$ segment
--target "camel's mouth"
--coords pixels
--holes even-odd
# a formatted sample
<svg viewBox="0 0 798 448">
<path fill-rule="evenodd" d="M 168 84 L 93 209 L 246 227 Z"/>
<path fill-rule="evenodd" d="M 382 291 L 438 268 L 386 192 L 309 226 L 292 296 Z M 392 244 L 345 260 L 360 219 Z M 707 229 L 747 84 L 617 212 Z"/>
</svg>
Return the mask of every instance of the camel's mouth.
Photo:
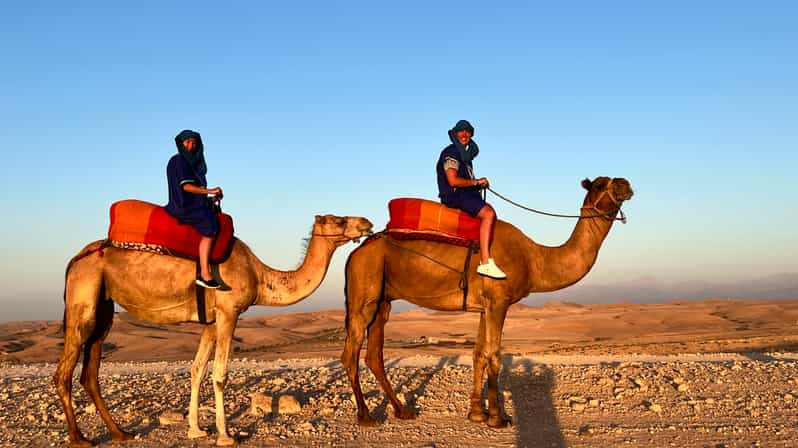
<svg viewBox="0 0 798 448">
<path fill-rule="evenodd" d="M 356 229 L 353 236 L 349 237 L 354 243 L 359 243 L 361 238 L 369 236 L 373 234 L 373 224 L 368 220 L 364 218 L 360 218 L 360 222 L 357 224 Z"/>
<path fill-rule="evenodd" d="M 631 187 L 629 182 L 625 179 L 621 178 L 613 179 L 613 192 L 616 198 L 620 201 L 626 201 L 632 198 L 634 193 Z"/>
</svg>

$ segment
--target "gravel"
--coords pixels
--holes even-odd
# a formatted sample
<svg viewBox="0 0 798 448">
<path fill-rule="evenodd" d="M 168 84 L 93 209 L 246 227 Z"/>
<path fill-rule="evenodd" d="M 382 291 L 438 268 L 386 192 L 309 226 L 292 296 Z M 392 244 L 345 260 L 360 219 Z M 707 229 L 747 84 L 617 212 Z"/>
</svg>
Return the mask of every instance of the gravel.
<svg viewBox="0 0 798 448">
<path fill-rule="evenodd" d="M 798 353 L 762 354 L 753 356 L 727 354 L 665 357 L 609 356 L 505 357 L 500 383 L 503 389 L 500 398 L 513 425 L 498 431 L 466 420 L 473 375 L 468 356 L 419 356 L 386 360 L 388 376 L 400 397 L 418 414 L 418 419 L 406 421 L 397 419 L 373 376 L 361 365 L 361 382 L 373 416 L 383 423 L 378 428 L 357 427 L 351 389 L 340 363 L 336 359 L 234 360 L 230 365 L 226 395 L 228 426 L 242 446 L 350 446 L 441 447 L 488 446 L 549 447 L 686 446 L 709 447 L 756 446 L 783 447 L 794 446 L 798 428 Z M 188 440 L 186 416 L 189 398 L 190 362 L 107 362 L 101 367 L 100 382 L 108 407 L 121 426 L 137 435 L 135 446 L 151 447 L 215 445 L 213 388 L 208 374 L 200 396 L 200 425 L 212 433 L 208 439 Z M 66 428 L 63 411 L 52 384 L 53 364 L 0 364 L 0 446 L 66 446 Z M 75 409 L 82 432 L 96 443 L 109 447 L 129 445 L 112 443 L 96 409 L 78 383 L 76 371 L 74 387 Z"/>
</svg>

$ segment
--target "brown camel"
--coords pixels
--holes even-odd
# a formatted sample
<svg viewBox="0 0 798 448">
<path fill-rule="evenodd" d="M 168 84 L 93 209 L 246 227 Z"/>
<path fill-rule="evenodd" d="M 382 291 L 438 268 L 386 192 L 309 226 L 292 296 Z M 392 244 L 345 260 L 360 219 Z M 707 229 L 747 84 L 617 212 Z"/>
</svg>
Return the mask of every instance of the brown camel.
<svg viewBox="0 0 798 448">
<path fill-rule="evenodd" d="M 66 274 L 64 323 L 65 335 L 64 349 L 54 376 L 57 392 L 65 410 L 70 442 L 72 446 L 91 446 L 77 427 L 72 400 L 72 375 L 81 347 L 85 346 L 80 382 L 92 400 L 115 441 L 131 439 L 131 435 L 119 428 L 107 410 L 99 389 L 98 376 L 103 341 L 111 328 L 115 302 L 142 320 L 159 323 L 198 322 L 200 314 L 197 308 L 194 280 L 196 267 L 194 261 L 145 252 L 108 247 L 101 249 L 103 240 L 88 245 L 69 263 Z M 231 445 L 235 441 L 227 434 L 223 396 L 232 337 L 239 315 L 252 305 L 287 306 L 308 297 L 322 282 L 336 247 L 371 233 L 372 224 L 363 217 L 316 216 L 303 264 L 295 271 L 274 270 L 262 263 L 243 242 L 236 240 L 229 259 L 220 265 L 215 274 L 227 287 L 216 290 L 206 290 L 206 314 L 216 322 L 204 327 L 191 370 L 191 393 L 188 420 L 188 438 L 196 438 L 208 435 L 198 425 L 198 406 L 199 388 L 205 373 L 211 350 L 215 340 L 215 356 L 212 374 L 215 394 L 217 445 Z"/>
<path fill-rule="evenodd" d="M 480 276 L 475 272 L 479 257 L 471 257 L 468 269 L 468 293 L 465 301 L 460 286 L 460 274 L 466 258 L 466 248 L 425 240 L 396 240 L 383 233 L 377 234 L 350 255 L 346 267 L 347 336 L 341 359 L 350 380 L 357 403 L 357 422 L 365 426 L 377 425 L 365 403 L 358 376 L 359 354 L 366 330 L 368 334 L 366 362 L 388 397 L 397 417 L 404 419 L 414 418 L 414 414 L 403 407 L 386 377 L 383 357 L 384 331 L 393 300 L 402 299 L 422 307 L 444 311 L 467 311 L 480 313 L 479 331 L 473 354 L 474 381 L 468 418 L 474 422 L 486 422 L 490 427 L 505 427 L 508 422 L 498 404 L 498 377 L 501 365 L 500 354 L 501 335 L 508 307 L 532 293 L 558 290 L 573 284 L 585 276 L 595 262 L 599 249 L 624 201 L 630 199 L 633 194 L 627 179 L 600 177 L 591 182 L 586 179 L 581 184 L 588 190 L 579 219 L 568 241 L 559 247 L 548 247 L 537 244 L 509 223 L 502 221 L 496 223 L 491 251 L 507 274 L 507 280 L 496 280 Z M 482 411 L 483 372 L 488 367 L 488 414 Z"/>
</svg>

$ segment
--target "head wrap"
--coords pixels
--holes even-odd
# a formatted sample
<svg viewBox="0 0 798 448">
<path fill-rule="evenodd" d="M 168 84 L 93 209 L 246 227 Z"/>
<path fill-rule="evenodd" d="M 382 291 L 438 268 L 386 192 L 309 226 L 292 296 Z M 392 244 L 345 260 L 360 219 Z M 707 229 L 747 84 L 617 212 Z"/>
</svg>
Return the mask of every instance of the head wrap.
<svg viewBox="0 0 798 448">
<path fill-rule="evenodd" d="M 207 167 L 204 157 L 204 149 L 200 134 L 191 130 L 182 130 L 175 138 L 178 151 L 185 159 L 189 164 L 202 187 L 206 187 L 207 183 L 206 179 Z M 194 138 L 196 142 L 195 150 L 190 152 L 183 147 L 183 142 L 190 138 Z"/>
<path fill-rule="evenodd" d="M 473 139 L 470 142 L 468 146 L 468 150 L 461 144 L 456 135 L 458 131 L 464 130 L 468 130 L 471 134 L 473 136 L 475 131 L 473 126 L 466 120 L 459 120 L 452 129 L 448 131 L 449 138 L 458 150 L 462 160 L 469 165 L 479 152 L 479 147 Z"/>
</svg>

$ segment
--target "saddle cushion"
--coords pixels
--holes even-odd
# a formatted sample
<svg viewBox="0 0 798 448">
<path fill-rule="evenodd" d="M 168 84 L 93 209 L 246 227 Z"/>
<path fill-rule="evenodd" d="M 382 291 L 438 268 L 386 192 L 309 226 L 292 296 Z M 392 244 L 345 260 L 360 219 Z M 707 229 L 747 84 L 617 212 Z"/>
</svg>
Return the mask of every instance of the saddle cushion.
<svg viewBox="0 0 798 448">
<path fill-rule="evenodd" d="M 173 255 L 194 260 L 198 259 L 198 246 L 202 235 L 189 225 L 182 225 L 161 206 L 143 201 L 130 199 L 113 203 L 110 209 L 110 224 L 108 238 L 113 241 L 128 243 L 140 243 L 164 247 Z M 212 246 L 211 257 L 211 263 L 221 263 L 229 256 L 234 242 L 233 233 L 233 222 L 231 216 L 223 213 L 217 213 L 220 229 Z"/>
<path fill-rule="evenodd" d="M 389 209 L 390 219 L 386 227 L 389 231 L 401 229 L 413 231 L 421 231 L 438 232 L 455 237 L 470 240 L 479 240 L 480 220 L 471 216 L 464 212 L 457 209 L 447 207 L 440 203 L 428 200 L 415 198 L 400 198 L 389 201 Z"/>
</svg>

